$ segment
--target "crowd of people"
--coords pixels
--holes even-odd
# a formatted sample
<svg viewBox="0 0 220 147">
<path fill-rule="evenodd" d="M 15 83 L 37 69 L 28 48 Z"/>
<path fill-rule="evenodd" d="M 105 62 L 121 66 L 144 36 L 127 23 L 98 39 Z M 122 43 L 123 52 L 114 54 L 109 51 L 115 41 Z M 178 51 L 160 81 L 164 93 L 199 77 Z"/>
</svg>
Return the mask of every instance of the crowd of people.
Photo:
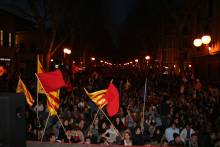
<svg viewBox="0 0 220 147">
<path fill-rule="evenodd" d="M 148 72 L 147 74 L 137 70 L 125 70 L 121 71 L 116 69 L 112 70 L 103 69 L 105 70 L 95 70 L 79 72 L 73 75 L 63 70 L 63 75 L 68 86 L 62 88 L 60 96 L 61 104 L 57 113 L 59 116 L 51 116 L 48 122 L 43 141 L 66 143 L 99 144 L 108 145 L 115 144 L 129 146 L 137 146 L 149 144 L 163 146 L 209 147 L 220 147 L 220 109 L 219 105 L 220 99 L 219 89 L 210 85 L 204 84 L 198 79 L 193 76 L 190 72 L 186 72 L 179 74 L 172 72 L 166 75 L 155 72 Z M 106 117 L 96 106 L 86 94 L 83 88 L 86 88 L 90 93 L 102 89 L 106 89 L 109 83 L 112 79 L 118 89 L 120 97 L 120 107 L 117 115 L 111 117 L 109 121 Z M 44 129 L 48 113 L 46 99 L 45 95 L 39 95 L 39 103 L 31 108 L 27 107 L 26 115 L 27 133 L 27 139 L 32 140 L 39 141 L 44 133 Z M 39 120 L 36 116 L 37 110 L 39 114 Z M 35 84 L 33 83 L 32 89 L 36 89 Z M 144 101 L 146 105 L 143 111 Z M 145 91 L 145 85 L 147 90 Z"/>
</svg>

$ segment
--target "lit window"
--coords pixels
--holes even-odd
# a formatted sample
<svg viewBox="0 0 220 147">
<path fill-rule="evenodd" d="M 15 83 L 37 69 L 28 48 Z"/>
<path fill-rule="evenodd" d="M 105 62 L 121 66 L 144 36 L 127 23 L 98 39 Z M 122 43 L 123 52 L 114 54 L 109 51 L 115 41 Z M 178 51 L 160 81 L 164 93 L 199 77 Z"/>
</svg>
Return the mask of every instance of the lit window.
<svg viewBox="0 0 220 147">
<path fill-rule="evenodd" d="M 0 30 L 0 46 L 3 46 L 3 30 Z"/>
<path fill-rule="evenodd" d="M 12 47 L 12 33 L 9 33 L 9 47 Z"/>
</svg>

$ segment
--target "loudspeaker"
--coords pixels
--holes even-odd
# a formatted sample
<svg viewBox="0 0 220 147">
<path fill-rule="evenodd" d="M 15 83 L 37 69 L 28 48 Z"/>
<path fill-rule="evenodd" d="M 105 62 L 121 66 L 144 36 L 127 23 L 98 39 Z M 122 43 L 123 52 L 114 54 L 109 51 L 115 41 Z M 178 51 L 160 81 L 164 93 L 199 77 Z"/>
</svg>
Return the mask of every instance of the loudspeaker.
<svg viewBox="0 0 220 147">
<path fill-rule="evenodd" d="M 25 98 L 23 94 L 7 93 L 0 93 L 0 147 L 26 147 L 26 136 L 25 113 Z"/>
</svg>

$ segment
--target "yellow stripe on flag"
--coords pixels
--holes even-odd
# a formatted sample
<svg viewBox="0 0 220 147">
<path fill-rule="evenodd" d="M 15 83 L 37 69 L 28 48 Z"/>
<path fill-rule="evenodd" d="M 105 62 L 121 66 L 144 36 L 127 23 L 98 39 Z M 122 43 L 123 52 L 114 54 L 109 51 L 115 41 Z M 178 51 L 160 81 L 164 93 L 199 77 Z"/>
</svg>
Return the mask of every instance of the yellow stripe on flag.
<svg viewBox="0 0 220 147">
<path fill-rule="evenodd" d="M 58 108 L 59 109 L 60 104 L 59 93 L 59 89 L 58 91 L 54 91 L 47 94 L 47 100 L 48 110 L 51 116 L 54 115 L 58 114 L 57 113 Z"/>
<path fill-rule="evenodd" d="M 37 58 L 37 74 L 45 72 L 44 71 L 42 64 L 40 63 L 39 56 Z M 40 93 L 44 94 L 44 91 L 41 85 L 37 79 L 37 87 L 38 93 Z"/>
<path fill-rule="evenodd" d="M 24 93 L 24 94 L 26 98 L 26 100 L 28 104 L 30 107 L 33 106 L 34 100 L 31 95 L 29 91 L 27 89 L 25 85 L 21 79 L 19 77 L 18 85 L 17 86 L 16 93 Z"/>
<path fill-rule="evenodd" d="M 107 91 L 108 90 L 101 90 L 91 93 L 87 93 L 89 92 L 85 89 L 84 89 L 86 93 L 90 98 L 99 108 L 103 108 L 107 103 L 106 99 L 104 97 Z"/>
</svg>

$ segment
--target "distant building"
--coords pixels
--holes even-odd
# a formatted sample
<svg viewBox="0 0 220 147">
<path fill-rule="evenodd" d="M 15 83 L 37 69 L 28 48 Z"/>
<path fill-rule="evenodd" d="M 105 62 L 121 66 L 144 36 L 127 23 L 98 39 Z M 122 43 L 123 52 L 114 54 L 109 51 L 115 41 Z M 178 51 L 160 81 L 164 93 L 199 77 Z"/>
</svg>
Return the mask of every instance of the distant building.
<svg viewBox="0 0 220 147">
<path fill-rule="evenodd" d="M 184 69 L 191 68 L 196 77 L 200 78 L 205 79 L 210 82 L 220 81 L 220 19 L 220 0 L 214 0 L 210 1 L 200 1 L 190 10 L 188 14 L 184 11 L 183 15 L 188 15 L 188 16 L 183 26 L 180 22 L 177 26 L 175 20 L 169 18 L 171 17 L 167 15 L 161 18 L 161 24 L 160 31 L 161 29 L 160 44 L 161 44 L 158 50 L 157 59 L 163 65 L 171 68 L 175 66 L 177 72 L 179 71 L 180 63 L 183 63 Z M 212 39 L 210 45 L 202 45 L 201 47 L 197 47 L 193 46 L 193 40 L 198 37 L 201 38 L 205 34 L 209 34 Z M 179 33 L 178 28 L 181 24 L 183 27 Z"/>
<path fill-rule="evenodd" d="M 28 50 L 30 49 L 30 45 L 28 45 L 30 42 L 26 40 L 24 36 L 26 35 L 28 31 L 32 30 L 32 28 L 33 24 L 30 22 L 26 20 L 8 12 L 3 10 L 0 10 L 0 57 L 0 64 L 3 64 L 8 70 L 9 73 L 12 70 L 16 70 L 17 66 L 16 64 L 18 59 L 17 57 L 19 54 L 19 52 L 23 52 L 24 53 Z"/>
</svg>

